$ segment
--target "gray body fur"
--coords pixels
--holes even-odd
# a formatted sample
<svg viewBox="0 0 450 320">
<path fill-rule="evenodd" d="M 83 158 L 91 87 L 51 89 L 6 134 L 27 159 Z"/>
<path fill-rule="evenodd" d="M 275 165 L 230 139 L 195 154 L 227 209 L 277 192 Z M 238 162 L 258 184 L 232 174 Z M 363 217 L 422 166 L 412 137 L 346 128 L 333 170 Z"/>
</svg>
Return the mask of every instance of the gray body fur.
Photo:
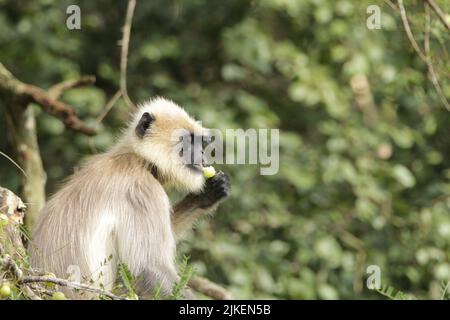
<svg viewBox="0 0 450 320">
<path fill-rule="evenodd" d="M 62 187 L 47 203 L 40 213 L 33 235 L 31 265 L 61 277 L 67 277 L 69 272 L 79 269 L 82 282 L 92 281 L 96 285 L 111 291 L 116 280 L 118 263 L 123 262 L 128 265 L 133 275 L 139 279 L 139 296 L 150 295 L 157 285 L 161 285 L 162 294 L 170 294 L 173 283 L 179 279 L 175 265 L 176 243 L 200 215 L 213 210 L 221 199 L 228 195 L 228 178 L 222 173 L 207 186 L 195 193 L 190 193 L 172 209 L 169 199 L 163 187 L 164 175 L 160 178 L 152 173 L 152 165 L 148 160 L 136 153 L 133 143 L 119 143 L 117 147 L 105 153 L 91 157 Z M 85 294 L 81 295 L 69 290 L 63 290 L 71 298 L 86 299 L 92 296 Z"/>
</svg>

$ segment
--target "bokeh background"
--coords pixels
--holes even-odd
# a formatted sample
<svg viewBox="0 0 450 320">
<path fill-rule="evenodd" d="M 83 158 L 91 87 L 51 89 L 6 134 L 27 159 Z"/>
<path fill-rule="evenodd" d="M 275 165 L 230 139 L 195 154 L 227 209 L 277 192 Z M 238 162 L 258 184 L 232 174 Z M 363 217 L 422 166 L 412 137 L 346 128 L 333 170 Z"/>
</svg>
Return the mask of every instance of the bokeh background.
<svg viewBox="0 0 450 320">
<path fill-rule="evenodd" d="M 215 128 L 280 128 L 280 170 L 276 176 L 260 176 L 258 166 L 246 165 L 216 166 L 230 174 L 233 188 L 231 199 L 221 206 L 214 218 L 201 222 L 186 242 L 181 245 L 180 254 L 188 254 L 197 273 L 225 286 L 238 298 L 327 299 L 379 299 L 383 296 L 366 288 L 366 267 L 377 264 L 381 269 L 382 283 L 421 298 L 441 298 L 441 285 L 450 281 L 450 115 L 427 75 L 427 67 L 417 56 L 407 38 L 397 10 L 384 1 L 266 0 L 199 0 L 179 1 L 138 1 L 132 28 L 128 68 L 128 91 L 133 101 L 139 102 L 156 95 L 166 96 L 183 106 L 207 126 Z M 91 74 L 97 77 L 96 85 L 69 90 L 62 99 L 74 106 L 83 120 L 92 124 L 119 86 L 120 39 L 127 3 L 115 0 L 25 1 L 0 0 L 0 60 L 18 79 L 46 88 L 65 79 Z M 128 109 L 121 99 L 102 122 L 98 134 L 92 138 L 64 130 L 63 123 L 35 108 L 39 143 L 47 176 L 47 195 L 51 194 L 83 157 L 107 149 L 112 145 L 128 117 Z M 445 97 L 450 98 L 449 33 L 434 15 L 431 24 L 431 47 L 432 61 Z M 411 25 L 419 43 L 423 42 L 424 18 L 422 1 L 405 1 Z M 19 172 L 6 158 L 0 157 L 0 184 L 19 193 Z M 65 10 L 72 3 L 81 7 L 82 30 L 67 30 Z M 14 158 L 3 110 L 0 106 L 0 150 Z M 381 30 L 370 30 L 366 27 L 367 7 L 375 3 L 381 8 Z M 450 12 L 450 1 L 436 1 L 445 12 Z"/>
</svg>

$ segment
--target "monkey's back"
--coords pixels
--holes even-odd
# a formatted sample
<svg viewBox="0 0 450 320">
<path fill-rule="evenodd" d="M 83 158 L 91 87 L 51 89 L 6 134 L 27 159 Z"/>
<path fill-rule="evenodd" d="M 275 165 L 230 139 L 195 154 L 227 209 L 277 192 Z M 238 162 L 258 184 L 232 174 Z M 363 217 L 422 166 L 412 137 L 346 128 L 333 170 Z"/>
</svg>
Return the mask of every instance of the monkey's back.
<svg viewBox="0 0 450 320">
<path fill-rule="evenodd" d="M 64 185 L 47 203 L 41 211 L 33 235 L 33 246 L 31 252 L 31 266 L 53 273 L 60 277 L 65 277 L 72 271 L 76 277 L 78 270 L 82 281 L 92 280 L 98 285 L 102 284 L 106 289 L 111 289 L 115 280 L 118 261 L 133 261 L 132 273 L 137 275 L 150 264 L 159 264 L 163 261 L 173 261 L 175 253 L 175 242 L 170 222 L 170 206 L 168 197 L 161 185 L 152 175 L 142 161 L 134 155 L 126 153 L 118 154 L 110 152 L 92 157 L 83 165 L 81 169 L 72 175 Z M 77 297 L 68 293 L 73 298 Z"/>
</svg>

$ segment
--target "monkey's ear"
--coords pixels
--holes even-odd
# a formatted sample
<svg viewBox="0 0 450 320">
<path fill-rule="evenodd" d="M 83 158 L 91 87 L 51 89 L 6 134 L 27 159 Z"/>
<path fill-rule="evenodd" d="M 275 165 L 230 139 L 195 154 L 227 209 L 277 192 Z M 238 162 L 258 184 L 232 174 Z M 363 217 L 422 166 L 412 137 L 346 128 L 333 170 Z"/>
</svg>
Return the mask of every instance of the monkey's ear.
<svg viewBox="0 0 450 320">
<path fill-rule="evenodd" d="M 155 120 L 154 116 L 150 114 L 147 112 L 145 112 L 142 116 L 137 125 L 135 129 L 135 131 L 136 135 L 140 138 L 143 138 L 146 132 L 150 126 L 153 121 Z"/>
</svg>

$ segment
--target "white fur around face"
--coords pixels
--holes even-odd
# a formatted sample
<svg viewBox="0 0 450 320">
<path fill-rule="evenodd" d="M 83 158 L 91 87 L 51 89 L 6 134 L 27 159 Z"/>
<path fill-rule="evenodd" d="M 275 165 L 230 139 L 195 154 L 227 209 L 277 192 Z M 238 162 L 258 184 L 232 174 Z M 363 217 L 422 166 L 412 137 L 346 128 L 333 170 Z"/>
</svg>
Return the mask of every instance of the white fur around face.
<svg viewBox="0 0 450 320">
<path fill-rule="evenodd" d="M 142 104 L 134 116 L 127 135 L 128 139 L 125 143 L 129 143 L 136 154 L 154 164 L 167 183 L 189 192 L 196 192 L 201 190 L 204 184 L 204 178 L 201 171 L 195 171 L 187 167 L 183 164 L 182 159 L 179 155 L 179 137 L 182 132 L 192 132 L 196 134 L 201 135 L 204 131 L 203 127 L 196 121 L 187 114 L 185 110 L 173 102 L 162 98 L 155 98 L 146 103 Z M 142 138 L 137 137 L 134 131 L 142 115 L 147 112 L 152 115 L 155 119 L 150 126 L 146 135 Z"/>
</svg>

